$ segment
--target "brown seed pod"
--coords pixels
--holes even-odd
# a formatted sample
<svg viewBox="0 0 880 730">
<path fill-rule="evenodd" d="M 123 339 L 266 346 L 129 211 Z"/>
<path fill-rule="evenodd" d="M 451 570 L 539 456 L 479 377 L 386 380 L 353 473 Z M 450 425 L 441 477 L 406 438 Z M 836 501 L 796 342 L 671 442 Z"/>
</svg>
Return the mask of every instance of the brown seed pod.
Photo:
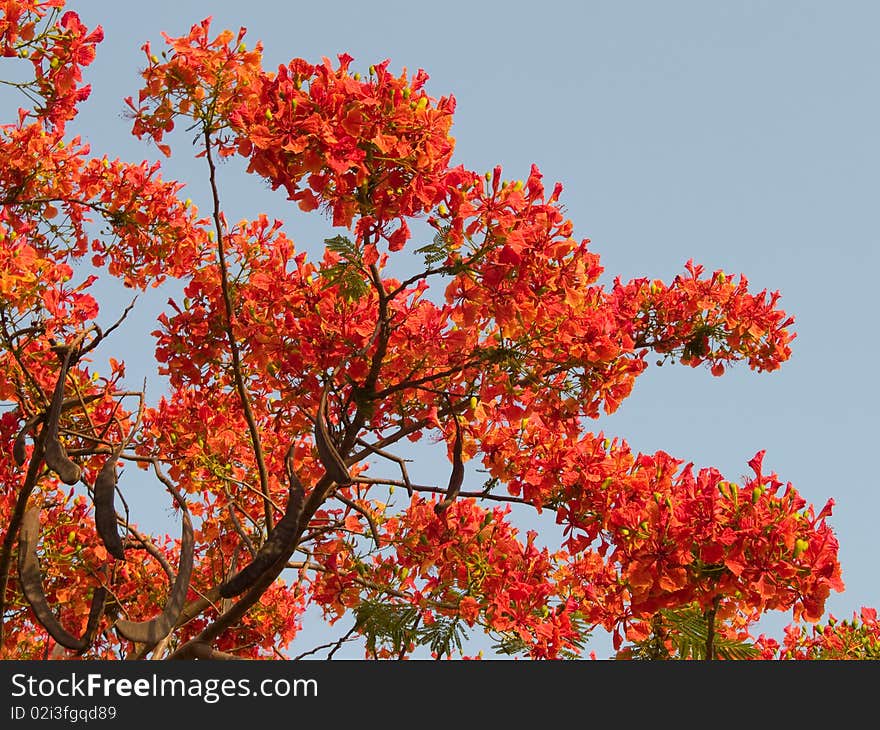
<svg viewBox="0 0 880 730">
<path fill-rule="evenodd" d="M 54 471 L 65 484 L 74 485 L 80 480 L 81 470 L 79 466 L 69 459 L 66 450 L 58 438 L 58 425 L 64 399 L 64 384 L 71 361 L 72 353 L 71 349 L 65 349 L 62 360 L 61 367 L 42 431 L 44 446 L 43 458 L 47 467 Z"/>
<path fill-rule="evenodd" d="M 119 560 L 125 560 L 125 554 L 121 538 L 118 531 L 114 499 L 114 495 L 117 481 L 116 468 L 119 453 L 114 453 L 104 464 L 95 481 L 93 493 L 93 502 L 95 509 L 95 522 L 98 534 L 108 552 Z"/>
<path fill-rule="evenodd" d="M 435 513 L 440 514 L 456 499 L 462 485 L 464 476 L 464 466 L 462 457 L 463 445 L 462 432 L 457 417 L 455 419 L 456 436 L 453 445 L 453 467 L 448 484 L 446 493 L 444 499 L 435 506 Z"/>
<path fill-rule="evenodd" d="M 351 477 L 346 466 L 334 444 L 329 432 L 327 421 L 327 401 L 328 385 L 323 389 L 315 422 L 315 439 L 319 457 L 328 477 L 339 485 L 346 485 L 351 483 Z"/>
<path fill-rule="evenodd" d="M 12 452 L 13 458 L 17 466 L 22 466 L 27 458 L 26 443 L 27 428 L 25 425 L 18 434 L 13 444 L 13 448 Z"/>
<path fill-rule="evenodd" d="M 54 471 L 65 484 L 72 485 L 76 484 L 79 480 L 81 476 L 81 468 L 67 456 L 66 450 L 57 437 L 49 435 L 45 446 L 44 459 L 47 467 Z"/>
<path fill-rule="evenodd" d="M 182 514 L 182 532 L 180 558 L 177 575 L 162 612 L 154 618 L 146 621 L 136 622 L 120 619 L 115 625 L 120 635 L 133 642 L 153 646 L 171 632 L 184 606 L 193 568 L 194 548 L 194 539 L 192 523 L 187 510 L 184 508 Z"/>
<path fill-rule="evenodd" d="M 13 458 L 18 466 L 22 466 L 27 459 L 26 444 L 27 435 L 32 435 L 37 425 L 45 422 L 52 411 L 51 403 L 49 409 L 30 418 L 22 427 L 17 435 L 13 445 Z M 63 412 L 89 403 L 104 397 L 103 393 L 96 393 L 72 398 L 62 401 L 58 410 L 59 414 Z"/>
<path fill-rule="evenodd" d="M 288 477 L 290 485 L 288 502 L 283 516 L 274 527 L 271 533 L 250 564 L 234 575 L 219 588 L 220 597 L 230 598 L 243 592 L 256 582 L 260 575 L 282 555 L 285 548 L 289 548 L 296 538 L 304 500 L 304 488 L 289 464 L 288 469 Z"/>
<path fill-rule="evenodd" d="M 39 533 L 39 521 L 40 509 L 32 506 L 25 514 L 22 520 L 19 542 L 18 571 L 22 590 L 39 622 L 58 644 L 81 654 L 89 648 L 94 641 L 103 611 L 107 593 L 104 587 L 96 588 L 93 595 L 85 633 L 79 638 L 72 635 L 62 626 L 48 604 L 44 591 L 36 550 Z"/>
</svg>

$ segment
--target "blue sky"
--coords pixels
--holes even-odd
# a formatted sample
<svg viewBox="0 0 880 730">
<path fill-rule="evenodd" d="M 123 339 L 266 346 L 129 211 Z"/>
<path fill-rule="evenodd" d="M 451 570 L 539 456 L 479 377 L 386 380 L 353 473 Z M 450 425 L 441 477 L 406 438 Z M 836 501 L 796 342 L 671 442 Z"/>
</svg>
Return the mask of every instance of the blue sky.
<svg viewBox="0 0 880 730">
<path fill-rule="evenodd" d="M 749 472 L 746 463 L 759 449 L 766 449 L 765 463 L 820 508 L 832 496 L 846 593 L 832 595 L 827 608 L 843 619 L 863 605 L 880 605 L 876 565 L 880 496 L 874 461 L 879 401 L 875 372 L 880 343 L 871 326 L 878 266 L 879 68 L 876 38 L 880 6 L 870 2 L 582 2 L 304 3 L 151 0 L 148 4 L 90 2 L 70 3 L 88 25 L 103 24 L 107 37 L 87 75 L 95 90 L 73 128 L 93 143 L 93 152 L 137 160 L 156 157 L 156 150 L 130 137 L 121 99 L 137 93 L 145 40 L 160 48 L 162 31 L 179 36 L 204 17 L 214 15 L 214 29 L 247 27 L 249 46 L 262 39 L 267 68 L 300 56 L 312 62 L 347 51 L 362 69 L 388 57 L 392 69 L 427 70 L 429 94 L 457 96 L 455 162 L 480 171 L 502 164 L 507 178 L 524 178 L 534 161 L 550 184 L 562 181 L 564 202 L 578 237 L 589 237 L 606 270 L 605 280 L 643 276 L 671 280 L 689 259 L 747 277 L 754 289 L 780 290 L 782 307 L 796 318 L 793 357 L 775 374 L 755 374 L 742 365 L 715 379 L 706 371 L 673 366 L 649 369 L 617 413 L 595 427 L 625 438 L 636 451 L 663 450 L 701 466 L 716 466 L 731 480 Z M 232 163 L 222 170 L 221 195 L 231 221 L 264 212 L 287 221 L 286 230 L 298 247 L 316 255 L 329 223 L 297 214 L 290 204 Z M 146 297 L 116 343 L 128 361 L 132 385 L 153 372 L 151 338 L 145 336 L 168 291 Z M 177 157 L 166 164 L 166 175 L 188 183 L 188 195 L 207 212 L 204 163 L 191 159 L 186 139 L 177 137 Z M 175 530 L 154 496 L 131 494 L 134 520 Z M 448 470 L 442 454 L 419 450 L 411 473 L 433 475 Z M 324 629 L 310 625 L 301 649 L 324 640 Z M 161 394 L 161 382 L 151 376 L 151 397 Z M 771 632 L 788 621 L 771 617 L 766 623 Z"/>
</svg>

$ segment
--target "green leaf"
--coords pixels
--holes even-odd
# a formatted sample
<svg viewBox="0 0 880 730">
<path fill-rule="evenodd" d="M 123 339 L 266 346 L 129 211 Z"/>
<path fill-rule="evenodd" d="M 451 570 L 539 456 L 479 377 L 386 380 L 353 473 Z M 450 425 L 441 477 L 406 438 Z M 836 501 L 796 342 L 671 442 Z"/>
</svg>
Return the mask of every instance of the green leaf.
<svg viewBox="0 0 880 730">
<path fill-rule="evenodd" d="M 458 616 L 449 617 L 437 616 L 431 624 L 421 624 L 421 612 L 413 606 L 369 599 L 364 601 L 355 609 L 356 621 L 355 628 L 365 637 L 367 650 L 375 654 L 379 648 L 385 647 L 398 654 L 408 651 L 411 645 L 426 646 L 438 656 L 451 656 L 454 651 L 462 652 L 463 642 L 468 636 Z"/>
<path fill-rule="evenodd" d="M 445 656 L 450 657 L 454 649 L 461 653 L 463 646 L 463 640 L 468 637 L 458 616 L 450 617 L 438 616 L 433 623 L 424 625 L 419 628 L 416 641 L 420 645 L 426 645 L 439 657 Z"/>
<path fill-rule="evenodd" d="M 451 228 L 445 225 L 439 232 L 434 235 L 432 243 L 421 247 L 417 248 L 415 252 L 423 254 L 426 266 L 429 268 L 442 261 L 446 260 L 452 250 L 447 238 Z"/>
<path fill-rule="evenodd" d="M 664 634 L 671 640 L 674 647 L 674 653 L 670 654 L 661 638 L 653 634 L 642 642 L 637 643 L 633 649 L 633 658 L 647 660 L 672 658 L 702 660 L 706 659 L 706 648 L 709 632 L 708 618 L 698 606 L 687 606 L 678 608 L 661 610 Z M 714 654 L 720 659 L 738 660 L 749 659 L 760 655 L 760 651 L 751 643 L 723 637 L 716 632 L 713 641 Z"/>
<path fill-rule="evenodd" d="M 668 609 L 661 612 L 673 635 L 673 641 L 676 646 L 678 657 L 682 659 L 692 658 L 701 660 L 706 658 L 706 647 L 709 631 L 708 621 L 703 612 L 697 607 L 686 607 L 678 609 Z M 746 659 L 757 656 L 761 653 L 753 644 L 724 637 L 716 633 L 713 640 L 713 647 L 717 657 L 725 659 Z"/>
<path fill-rule="evenodd" d="M 363 297 L 368 291 L 368 284 L 365 279 L 364 266 L 361 252 L 356 243 L 344 236 L 338 235 L 324 241 L 330 251 L 332 251 L 340 256 L 340 261 L 333 265 L 321 270 L 320 274 L 326 281 L 326 288 L 333 286 L 338 286 L 342 296 L 350 301 Z"/>
<path fill-rule="evenodd" d="M 380 646 L 388 646 L 396 653 L 401 653 L 414 641 L 416 628 L 420 618 L 419 611 L 415 607 L 372 600 L 365 600 L 355 610 L 356 623 L 355 628 L 365 637 L 367 650 L 374 654 Z"/>
<path fill-rule="evenodd" d="M 529 646 L 517 633 L 503 633 L 499 639 L 492 647 L 497 652 L 510 655 L 525 653 L 529 650 Z"/>
</svg>

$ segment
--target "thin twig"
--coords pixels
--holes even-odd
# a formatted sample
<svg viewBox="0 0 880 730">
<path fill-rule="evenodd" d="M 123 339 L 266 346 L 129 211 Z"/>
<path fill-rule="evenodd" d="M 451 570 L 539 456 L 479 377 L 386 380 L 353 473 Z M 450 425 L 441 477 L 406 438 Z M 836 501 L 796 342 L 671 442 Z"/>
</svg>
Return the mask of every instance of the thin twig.
<svg viewBox="0 0 880 730">
<path fill-rule="evenodd" d="M 413 433 L 429 426 L 433 421 L 433 419 L 423 418 L 405 426 L 401 426 L 396 432 L 388 436 L 382 438 L 372 444 L 369 448 L 354 454 L 347 460 L 347 463 L 352 464 L 356 463 L 364 458 L 369 451 L 376 449 L 383 449 L 388 446 L 399 441 Z M 437 411 L 437 416 L 447 416 L 455 413 L 459 414 L 469 406 L 469 399 L 464 399 L 453 405 L 451 409 L 445 406 Z"/>
<path fill-rule="evenodd" d="M 209 167 L 209 179 L 213 201 L 213 218 L 217 243 L 222 295 L 226 314 L 225 330 L 229 344 L 234 379 L 248 428 L 259 475 L 260 487 L 264 500 L 264 509 L 267 533 L 271 533 L 273 522 L 271 502 L 269 498 L 268 475 L 258 429 L 250 403 L 243 375 L 239 348 L 233 331 L 234 311 L 228 280 L 228 273 L 225 255 L 223 227 L 221 220 L 219 194 L 216 179 L 216 169 L 212 154 L 210 127 L 206 125 L 204 132 L 206 157 Z"/>
<path fill-rule="evenodd" d="M 99 343 L 105 339 L 116 329 L 121 325 L 133 308 L 137 300 L 137 295 L 128 306 L 126 306 L 121 316 L 106 331 L 102 331 L 96 324 L 95 327 L 97 333 L 96 337 L 82 350 L 82 355 L 95 348 Z"/>
<path fill-rule="evenodd" d="M 236 479 L 227 475 L 215 474 L 218 478 L 252 492 L 261 497 L 270 504 L 274 510 L 283 513 L 284 508 L 282 507 L 270 497 L 264 494 L 257 488 L 244 481 Z"/>
<path fill-rule="evenodd" d="M 417 388 L 430 382 L 458 374 L 468 368 L 482 364 L 484 362 L 482 358 L 478 358 L 436 373 L 412 380 L 406 380 L 393 385 L 376 392 L 373 397 L 377 399 L 383 399 L 390 395 L 403 390 L 411 388 Z"/>
<path fill-rule="evenodd" d="M 316 653 L 324 649 L 331 649 L 326 659 L 331 659 L 333 655 L 343 644 L 351 640 L 357 628 L 353 627 L 337 641 L 320 645 L 312 649 L 293 657 L 293 660 L 299 660 Z"/>
<path fill-rule="evenodd" d="M 244 530 L 240 522 L 235 514 L 235 509 L 239 505 L 229 504 L 229 514 L 235 530 L 245 545 L 252 559 L 255 557 L 257 552 L 250 538 Z"/>
<path fill-rule="evenodd" d="M 162 553 L 152 541 L 143 535 L 135 528 L 117 516 L 117 520 L 120 524 L 124 524 L 128 529 L 129 535 L 135 539 L 130 542 L 136 542 L 153 557 L 157 560 L 171 582 L 173 582 L 175 577 L 175 572 L 170 564 Z"/>
<path fill-rule="evenodd" d="M 534 507 L 534 503 L 523 498 L 506 495 L 492 494 L 485 491 L 461 491 L 458 496 L 464 498 L 485 499 L 485 500 L 526 505 Z M 371 484 L 398 487 L 406 487 L 405 483 L 399 480 L 394 480 L 385 478 L 357 477 L 355 483 Z M 410 484 L 413 492 L 420 492 L 446 494 L 447 488 L 432 485 Z M 542 509 L 547 509 L 554 511 L 558 508 L 546 503 L 541 505 Z"/>
<path fill-rule="evenodd" d="M 406 461 L 411 461 L 402 458 L 378 448 L 366 441 L 360 438 L 355 442 L 367 448 L 369 451 L 389 460 L 393 461 L 399 465 L 406 488 L 409 496 L 412 497 L 413 492 L 406 466 Z"/>
<path fill-rule="evenodd" d="M 381 548 L 381 544 L 377 527 L 373 518 L 366 509 L 349 499 L 336 492 L 334 496 L 351 509 L 359 513 L 367 520 L 370 530 L 372 536 L 377 548 Z"/>
</svg>

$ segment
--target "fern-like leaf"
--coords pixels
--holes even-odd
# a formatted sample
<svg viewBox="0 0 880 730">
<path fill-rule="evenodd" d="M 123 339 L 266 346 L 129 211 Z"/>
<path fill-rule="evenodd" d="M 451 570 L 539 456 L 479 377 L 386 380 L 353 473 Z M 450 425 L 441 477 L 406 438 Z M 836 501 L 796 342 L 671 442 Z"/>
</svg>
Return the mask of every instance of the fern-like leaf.
<svg viewBox="0 0 880 730">
<path fill-rule="evenodd" d="M 529 645 L 516 633 L 511 632 L 502 634 L 496 643 L 492 647 L 495 651 L 503 654 L 510 655 L 522 654 L 528 651 Z"/>
<path fill-rule="evenodd" d="M 432 243 L 423 246 L 416 249 L 416 252 L 424 255 L 425 265 L 429 268 L 447 259 L 452 250 L 448 242 L 447 237 L 450 230 L 450 226 L 444 226 L 439 232 L 434 235 Z"/>
<path fill-rule="evenodd" d="M 703 660 L 706 658 L 706 645 L 708 640 L 709 628 L 708 620 L 698 607 L 686 607 L 679 609 L 662 611 L 664 619 L 671 630 L 673 640 L 679 658 Z M 760 652 L 753 644 L 722 636 L 716 633 L 713 639 L 713 650 L 718 657 L 724 659 L 747 659 L 757 656 Z"/>
<path fill-rule="evenodd" d="M 438 616 L 429 624 L 421 624 L 421 613 L 417 608 L 408 605 L 391 603 L 374 600 L 365 600 L 355 609 L 356 621 L 355 628 L 364 636 L 367 650 L 375 655 L 380 647 L 388 648 L 396 654 L 401 654 L 409 650 L 411 646 L 426 646 L 438 656 L 451 656 L 454 651 L 461 652 L 467 635 L 458 616 L 450 617 Z"/>
<path fill-rule="evenodd" d="M 367 650 L 375 655 L 380 646 L 388 646 L 396 653 L 400 653 L 407 649 L 414 640 L 419 619 L 419 612 L 415 607 L 372 600 L 364 600 L 355 610 L 356 623 L 355 627 L 365 638 Z"/>
<path fill-rule="evenodd" d="M 463 643 L 467 636 L 459 618 L 438 617 L 430 624 L 423 625 L 418 631 L 417 640 L 418 645 L 427 645 L 430 650 L 439 657 L 446 656 L 450 658 L 454 650 L 462 653 Z"/>
<path fill-rule="evenodd" d="M 363 261 L 361 252 L 356 243 L 344 236 L 339 235 L 324 240 L 329 250 L 337 254 L 341 258 L 338 262 L 324 269 L 319 272 L 326 282 L 327 287 L 337 285 L 342 296 L 350 301 L 363 297 L 368 292 L 368 285 L 365 279 Z"/>
</svg>

